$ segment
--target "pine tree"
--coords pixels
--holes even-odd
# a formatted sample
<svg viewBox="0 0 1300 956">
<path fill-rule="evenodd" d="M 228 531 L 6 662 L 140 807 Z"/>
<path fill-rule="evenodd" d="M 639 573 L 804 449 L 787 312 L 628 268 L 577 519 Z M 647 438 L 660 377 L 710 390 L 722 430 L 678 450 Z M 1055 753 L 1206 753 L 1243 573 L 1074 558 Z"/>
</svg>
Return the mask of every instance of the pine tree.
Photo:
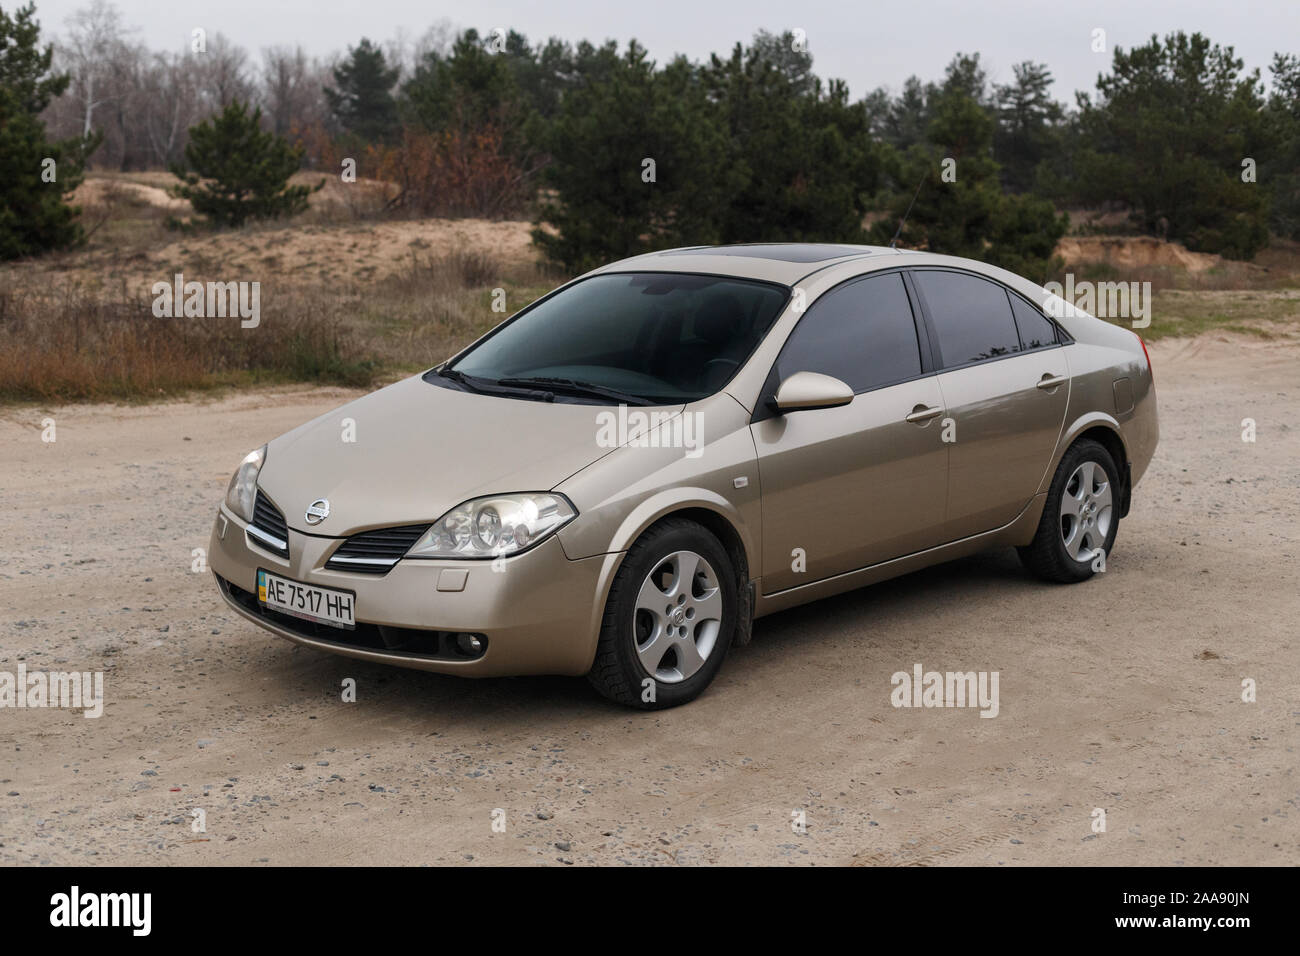
<svg viewBox="0 0 1300 956">
<path fill-rule="evenodd" d="M 0 261 L 73 245 L 81 240 L 82 232 L 76 220 L 78 209 L 67 204 L 65 198 L 82 181 L 85 159 L 98 143 L 98 136 L 60 142 L 49 142 L 39 115 L 52 98 L 61 94 L 69 84 L 69 76 L 50 74 L 52 47 L 39 48 L 39 26 L 32 3 L 10 15 L 0 8 Z"/>
<path fill-rule="evenodd" d="M 1258 70 L 1247 71 L 1231 47 L 1221 47 L 1200 34 L 1176 33 L 1129 50 L 1115 48 L 1111 73 L 1098 78 L 1096 97 L 1080 95 L 1080 148 L 1075 157 L 1078 199 L 1087 202 L 1119 200 L 1131 209 L 1131 217 L 1142 231 L 1184 243 L 1189 249 L 1247 260 L 1268 243 L 1269 183 L 1242 177 L 1244 158 L 1267 159 L 1275 154 L 1275 130 L 1265 109 Z"/>
<path fill-rule="evenodd" d="M 427 53 L 402 88 L 404 116 L 427 130 L 442 131 L 465 117 L 500 117 L 521 106 L 520 93 L 510 65 L 515 54 L 497 54 L 487 50 L 476 30 L 470 28 L 458 37 L 448 55 L 444 56 L 436 51 Z"/>
<path fill-rule="evenodd" d="M 584 44 L 575 64 L 579 79 L 564 98 L 558 116 L 545 127 L 543 146 L 552 158 L 542 180 L 552 194 L 542 202 L 533 240 L 549 258 L 575 273 L 609 260 L 667 247 L 718 241 L 722 206 L 738 187 L 738 173 L 730 159 L 722 117 L 710 103 L 696 68 L 680 57 L 659 71 L 641 46 L 632 40 L 622 56 L 612 41 L 598 49 Z"/>
<path fill-rule="evenodd" d="M 924 142 L 897 156 L 893 173 L 896 190 L 888 202 L 890 216 L 874 225 L 872 232 L 874 242 L 889 243 L 904 215 L 907 219 L 899 240 L 903 246 L 985 261 L 1044 282 L 1053 264 L 1053 250 L 1068 226 L 1068 216 L 1058 216 L 1050 202 L 1028 195 L 1004 195 L 1000 183 L 1001 168 L 992 155 L 994 121 L 987 108 L 968 93 L 968 84 L 950 82 L 930 98 L 931 117 Z"/>
<path fill-rule="evenodd" d="M 1277 53 L 1271 66 L 1273 93 L 1270 99 L 1267 116 L 1276 133 L 1276 147 L 1260 158 L 1259 179 L 1273 189 L 1273 202 L 1270 217 L 1271 225 L 1277 233 L 1292 239 L 1300 239 L 1300 55 Z"/>
<path fill-rule="evenodd" d="M 388 67 L 382 50 L 363 38 L 358 46 L 350 49 L 348 59 L 333 71 L 335 86 L 324 90 L 330 108 L 344 129 L 367 143 L 379 143 L 391 138 L 397 126 L 397 107 L 392 90 L 398 79 L 399 69 Z"/>
<path fill-rule="evenodd" d="M 221 114 L 190 128 L 183 164 L 174 165 L 171 172 L 184 182 L 171 190 L 173 195 L 189 200 L 197 213 L 216 224 L 238 227 L 252 219 L 271 219 L 294 215 L 306 209 L 309 195 L 323 187 L 324 179 L 316 187 L 288 185 L 290 178 L 301 166 L 303 147 L 293 147 L 283 138 L 261 130 L 261 108 L 249 113 L 245 104 L 234 100 Z"/>
<path fill-rule="evenodd" d="M 740 181 L 728 197 L 722 217 L 722 242 L 790 241 L 861 242 L 867 195 L 877 187 L 878 157 L 870 139 L 869 117 L 863 104 L 850 104 L 847 89 L 839 80 L 824 85 L 811 71 L 811 57 L 805 52 L 796 52 L 793 34 L 778 36 L 759 31 L 748 50 L 737 44 L 728 60 L 714 56 L 705 72 L 711 101 L 717 103 L 725 119 L 733 165 Z"/>
<path fill-rule="evenodd" d="M 1034 187 L 1037 168 L 1042 161 L 1061 148 L 1059 126 L 1064 117 L 1064 109 L 1051 96 L 1052 75 L 1046 65 L 1026 61 L 1012 67 L 1014 83 L 996 86 L 998 124 L 994 141 L 994 151 L 1002 167 L 1003 184 L 1013 192 L 1028 192 Z"/>
</svg>

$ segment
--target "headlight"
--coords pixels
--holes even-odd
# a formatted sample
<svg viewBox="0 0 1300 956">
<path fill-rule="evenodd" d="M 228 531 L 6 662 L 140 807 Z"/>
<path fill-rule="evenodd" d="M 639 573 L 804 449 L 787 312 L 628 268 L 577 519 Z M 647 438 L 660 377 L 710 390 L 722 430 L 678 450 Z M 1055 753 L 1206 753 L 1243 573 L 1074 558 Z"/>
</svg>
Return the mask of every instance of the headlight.
<svg viewBox="0 0 1300 956">
<path fill-rule="evenodd" d="M 516 554 L 528 548 L 557 530 L 577 515 L 576 511 L 563 495 L 544 493 L 522 493 L 478 498 L 462 503 L 441 517 L 407 552 L 408 557 L 465 558 L 491 558 Z"/>
<path fill-rule="evenodd" d="M 226 504 L 236 514 L 247 521 L 251 521 L 253 517 L 258 477 L 266 455 L 266 445 L 259 449 L 248 454 L 242 461 L 231 479 L 226 496 Z"/>
</svg>

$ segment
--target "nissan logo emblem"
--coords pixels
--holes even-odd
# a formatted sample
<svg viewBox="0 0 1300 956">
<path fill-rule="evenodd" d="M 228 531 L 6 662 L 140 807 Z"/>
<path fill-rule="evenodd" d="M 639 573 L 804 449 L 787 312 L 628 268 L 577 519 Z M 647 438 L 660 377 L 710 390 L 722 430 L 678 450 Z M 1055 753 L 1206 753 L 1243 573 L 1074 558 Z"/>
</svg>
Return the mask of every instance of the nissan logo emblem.
<svg viewBox="0 0 1300 956">
<path fill-rule="evenodd" d="M 330 504 L 328 500 L 321 498 L 313 501 L 306 510 L 305 515 L 305 521 L 310 525 L 316 525 L 320 523 L 330 515 Z"/>
</svg>

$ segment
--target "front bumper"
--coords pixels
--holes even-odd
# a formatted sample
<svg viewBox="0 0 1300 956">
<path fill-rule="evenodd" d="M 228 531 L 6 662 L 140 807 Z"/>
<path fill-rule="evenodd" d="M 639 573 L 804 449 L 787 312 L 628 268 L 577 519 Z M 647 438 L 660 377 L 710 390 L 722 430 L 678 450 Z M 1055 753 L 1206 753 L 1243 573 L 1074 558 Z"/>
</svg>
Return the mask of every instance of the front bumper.
<svg viewBox="0 0 1300 956">
<path fill-rule="evenodd" d="M 479 677 L 542 674 L 582 675 L 591 669 L 608 587 L 622 555 L 614 552 L 570 561 L 556 536 L 520 555 L 495 562 L 404 559 L 384 576 L 328 570 L 324 566 L 331 552 L 343 539 L 311 536 L 289 529 L 289 559 L 249 543 L 245 523 L 222 505 L 218 513 L 210 540 L 209 563 L 226 603 L 243 617 L 295 643 L 359 659 L 449 674 Z M 259 567 L 305 583 L 356 592 L 355 632 L 304 621 L 260 609 L 256 600 L 256 577 Z M 464 632 L 486 637 L 486 650 L 476 658 L 457 652 L 453 635 Z M 459 573 L 443 578 L 443 571 L 465 572 L 463 586 L 453 591 Z"/>
</svg>

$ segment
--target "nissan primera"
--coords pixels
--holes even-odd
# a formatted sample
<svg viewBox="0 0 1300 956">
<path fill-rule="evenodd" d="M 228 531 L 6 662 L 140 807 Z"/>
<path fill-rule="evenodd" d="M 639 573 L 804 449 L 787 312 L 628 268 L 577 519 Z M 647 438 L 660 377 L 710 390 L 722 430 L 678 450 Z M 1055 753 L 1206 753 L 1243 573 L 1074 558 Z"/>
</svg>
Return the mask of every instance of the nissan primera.
<svg viewBox="0 0 1300 956">
<path fill-rule="evenodd" d="M 582 276 L 532 304 L 435 369 L 374 392 L 268 442 L 241 462 L 216 517 L 209 557 L 222 594 L 238 613 L 288 641 L 360 659 L 467 676 L 583 674 L 608 698 L 633 707 L 662 708 L 691 700 L 713 681 L 730 647 L 748 642 L 755 618 L 985 549 L 1014 545 L 1028 569 L 1048 581 L 1077 583 L 1102 570 L 1158 440 L 1157 412 L 1149 359 L 1138 335 L 1075 310 L 1030 281 L 981 262 L 877 247 L 777 244 L 670 250 L 624 260 Z"/>
</svg>

